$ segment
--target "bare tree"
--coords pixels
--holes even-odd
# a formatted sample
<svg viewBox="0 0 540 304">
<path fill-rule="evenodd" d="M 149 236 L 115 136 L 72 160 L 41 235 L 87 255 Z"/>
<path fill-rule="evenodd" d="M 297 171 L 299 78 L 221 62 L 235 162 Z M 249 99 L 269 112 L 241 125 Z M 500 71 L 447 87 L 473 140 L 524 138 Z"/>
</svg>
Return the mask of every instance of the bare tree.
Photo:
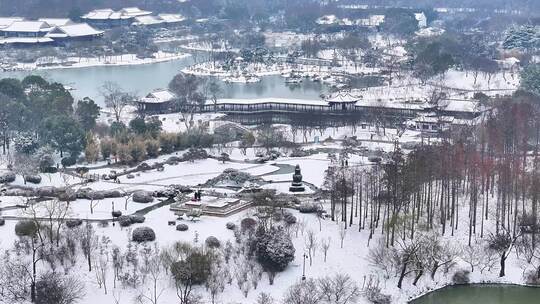
<svg viewBox="0 0 540 304">
<path fill-rule="evenodd" d="M 126 107 L 134 104 L 136 97 L 132 94 L 126 92 L 122 90 L 118 84 L 113 82 L 106 82 L 101 86 L 100 92 L 104 99 L 106 106 L 112 110 L 115 118 L 116 122 L 120 122 L 123 113 Z"/>
<path fill-rule="evenodd" d="M 307 235 L 305 239 L 305 245 L 307 250 L 308 248 L 308 253 L 310 264 L 311 267 L 312 265 L 312 258 L 315 254 L 316 249 L 318 245 L 318 243 L 317 239 L 313 230 L 307 230 Z"/>
<path fill-rule="evenodd" d="M 103 237 L 101 241 L 98 245 L 99 254 L 97 258 L 93 260 L 93 266 L 95 270 L 96 283 L 97 283 L 99 288 L 104 287 L 104 293 L 107 294 L 107 282 L 109 263 L 109 258 L 108 245 L 110 241 L 107 237 Z"/>
<path fill-rule="evenodd" d="M 158 304 L 158 301 L 162 295 L 166 288 L 162 285 L 163 281 L 163 263 L 157 247 L 152 253 L 144 270 L 150 278 L 149 286 L 146 286 L 145 291 L 141 293 L 141 298 L 148 300 L 152 304 Z"/>
<path fill-rule="evenodd" d="M 303 281 L 298 282 L 289 287 L 285 294 L 282 304 L 315 304 L 319 303 L 322 298 L 318 288 L 317 283 L 314 279 L 308 279 Z"/>
<path fill-rule="evenodd" d="M 361 290 L 350 276 L 345 274 L 336 274 L 333 276 L 326 276 L 317 280 L 317 284 L 321 294 L 324 301 L 328 303 L 339 304 L 356 303 L 356 301 L 361 294 Z"/>
<path fill-rule="evenodd" d="M 339 229 L 340 245 L 342 249 L 343 247 L 344 240 L 347 234 L 346 223 L 342 226 L 341 225 Z"/>
<path fill-rule="evenodd" d="M 322 239 L 321 242 L 321 248 L 323 252 L 324 256 L 324 262 L 326 263 L 327 258 L 327 254 L 330 247 L 330 238 L 326 239 Z"/>
</svg>

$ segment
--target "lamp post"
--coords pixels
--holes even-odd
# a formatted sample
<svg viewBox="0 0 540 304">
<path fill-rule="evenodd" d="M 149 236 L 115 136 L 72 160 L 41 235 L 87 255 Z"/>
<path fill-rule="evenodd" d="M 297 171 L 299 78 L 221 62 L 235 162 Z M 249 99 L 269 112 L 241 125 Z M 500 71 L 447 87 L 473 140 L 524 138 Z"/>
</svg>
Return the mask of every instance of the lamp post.
<svg viewBox="0 0 540 304">
<path fill-rule="evenodd" d="M 304 251 L 303 256 L 303 270 L 302 279 L 303 281 L 306 280 L 305 272 L 306 260 L 306 259 L 308 256 Z"/>
</svg>

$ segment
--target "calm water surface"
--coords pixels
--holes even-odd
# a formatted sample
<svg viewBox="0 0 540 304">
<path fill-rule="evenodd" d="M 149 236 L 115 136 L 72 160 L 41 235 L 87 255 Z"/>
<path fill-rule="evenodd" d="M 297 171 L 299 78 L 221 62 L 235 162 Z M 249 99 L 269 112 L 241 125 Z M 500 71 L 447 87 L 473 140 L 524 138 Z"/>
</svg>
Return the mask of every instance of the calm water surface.
<svg viewBox="0 0 540 304">
<path fill-rule="evenodd" d="M 479 285 L 447 287 L 433 292 L 411 302 L 413 304 L 540 304 L 540 288 L 527 287 L 512 285 Z"/>
<path fill-rule="evenodd" d="M 76 89 L 72 92 L 76 98 L 91 97 L 99 103 L 103 102 L 99 89 L 105 81 L 117 82 L 123 89 L 140 95 L 144 95 L 156 88 L 165 88 L 171 79 L 183 68 L 192 64 L 192 58 L 186 58 L 173 61 L 143 65 L 123 66 L 106 66 L 47 70 L 16 72 L 0 72 L 0 77 L 11 77 L 22 78 L 31 74 L 39 74 L 50 80 L 57 81 Z M 305 81 L 301 84 L 292 87 L 284 83 L 284 79 L 278 76 L 263 77 L 260 83 L 240 84 L 228 84 L 222 83 L 223 93 L 223 98 L 254 98 L 269 97 L 311 99 L 318 99 L 321 93 L 326 92 L 327 87 L 319 83 Z"/>
</svg>

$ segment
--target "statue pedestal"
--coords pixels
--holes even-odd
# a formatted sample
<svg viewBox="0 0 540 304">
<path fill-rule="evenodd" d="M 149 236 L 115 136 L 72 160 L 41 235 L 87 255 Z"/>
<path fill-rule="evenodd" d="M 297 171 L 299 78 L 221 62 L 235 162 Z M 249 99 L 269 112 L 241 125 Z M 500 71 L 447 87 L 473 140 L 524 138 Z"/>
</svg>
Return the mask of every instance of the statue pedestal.
<svg viewBox="0 0 540 304">
<path fill-rule="evenodd" d="M 292 192 L 303 192 L 305 191 L 305 187 L 301 183 L 297 185 L 294 183 L 289 187 L 289 191 Z"/>
</svg>

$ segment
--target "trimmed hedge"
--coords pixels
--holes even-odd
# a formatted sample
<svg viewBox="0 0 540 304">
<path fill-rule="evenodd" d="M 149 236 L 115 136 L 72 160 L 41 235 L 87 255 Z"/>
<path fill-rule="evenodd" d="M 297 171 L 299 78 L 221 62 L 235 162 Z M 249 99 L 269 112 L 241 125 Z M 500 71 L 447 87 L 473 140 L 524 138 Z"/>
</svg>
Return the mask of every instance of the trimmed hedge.
<svg viewBox="0 0 540 304">
<path fill-rule="evenodd" d="M 179 231 L 187 231 L 189 228 L 190 227 L 186 224 L 179 224 L 176 226 L 176 230 Z"/>
<path fill-rule="evenodd" d="M 70 220 L 67 220 L 66 222 L 66 226 L 69 228 L 74 228 L 82 225 L 83 223 L 84 222 L 80 219 L 74 219 Z"/>
<path fill-rule="evenodd" d="M 148 227 L 139 227 L 132 231 L 132 240 L 139 243 L 144 242 L 153 241 L 157 238 L 156 237 L 155 233 L 152 228 Z"/>
</svg>

